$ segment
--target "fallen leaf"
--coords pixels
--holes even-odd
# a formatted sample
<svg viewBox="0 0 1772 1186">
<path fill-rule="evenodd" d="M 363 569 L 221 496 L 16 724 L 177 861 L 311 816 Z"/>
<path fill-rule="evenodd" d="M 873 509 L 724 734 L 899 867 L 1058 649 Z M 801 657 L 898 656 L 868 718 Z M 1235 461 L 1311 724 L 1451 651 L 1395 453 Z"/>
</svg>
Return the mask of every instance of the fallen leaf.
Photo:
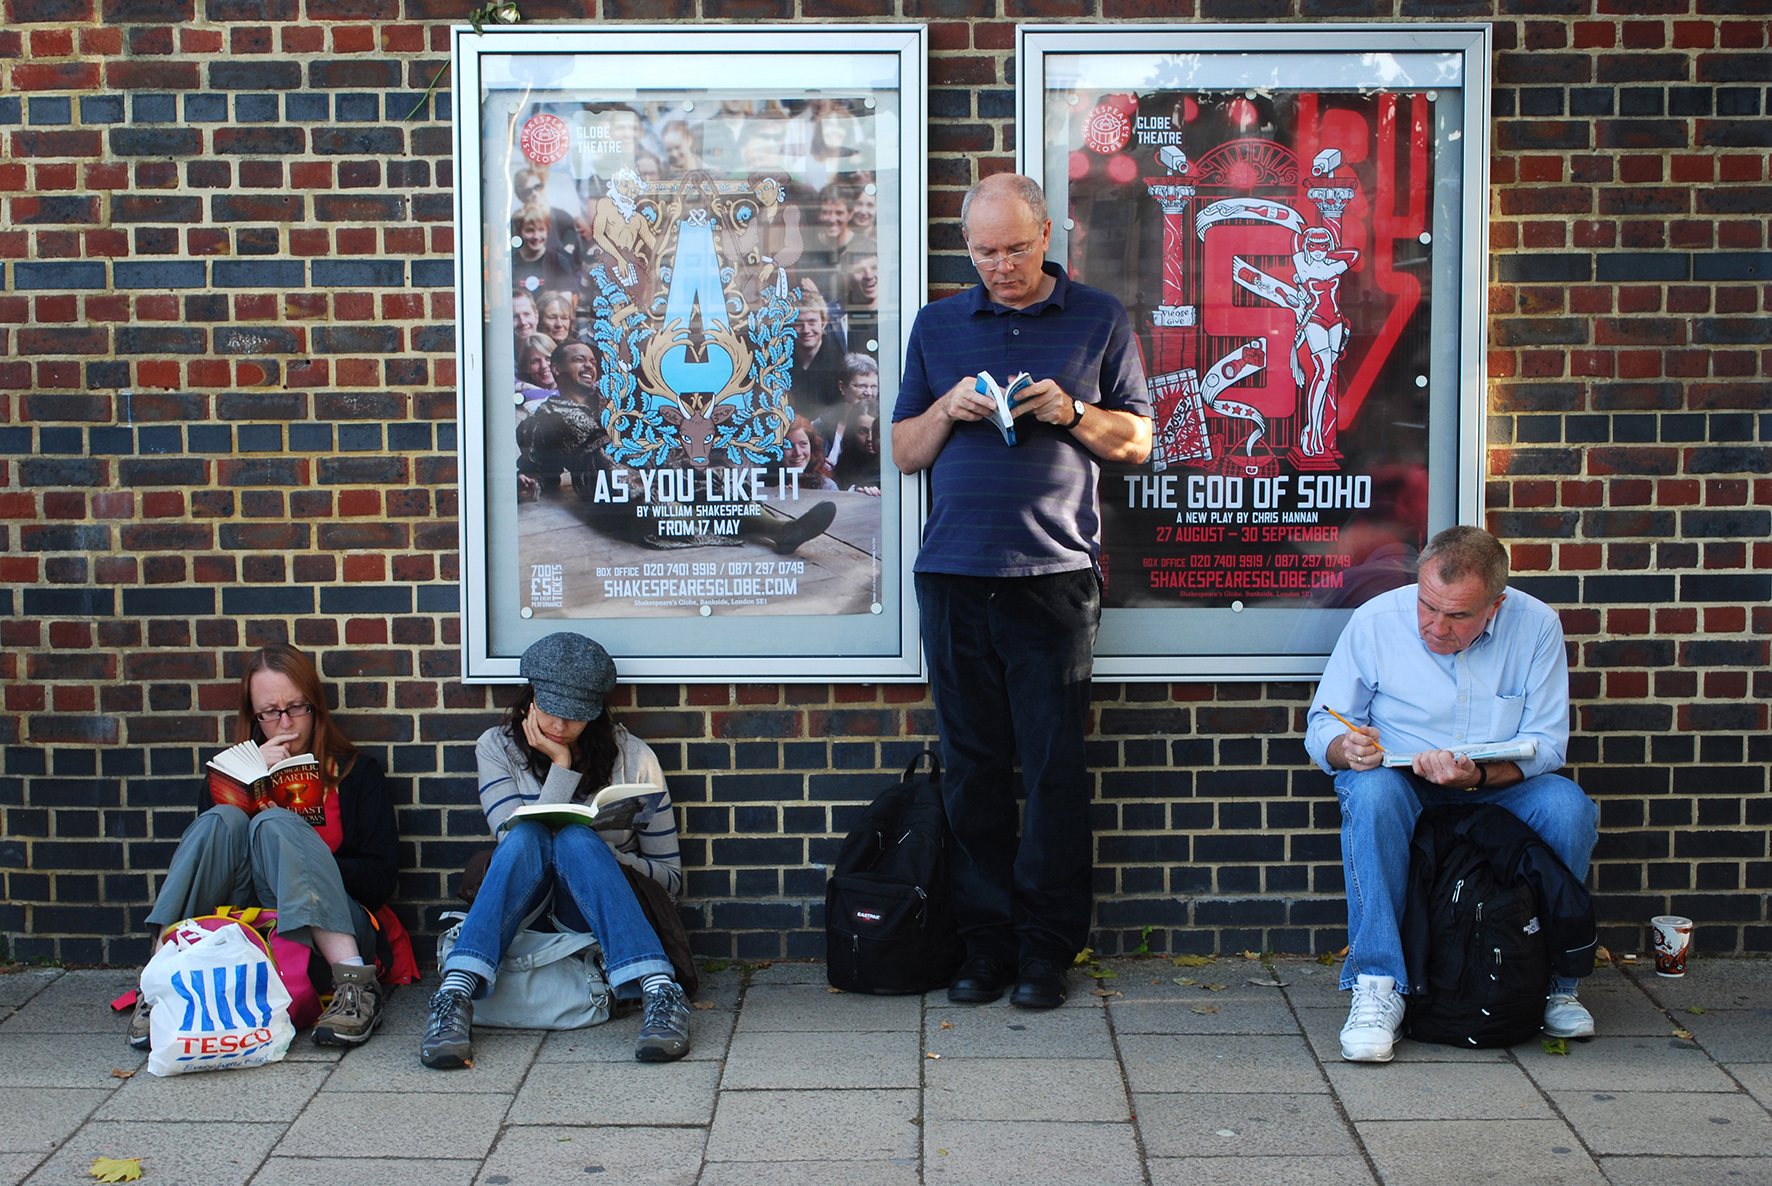
<svg viewBox="0 0 1772 1186">
<path fill-rule="evenodd" d="M 1089 968 L 1085 970 L 1085 974 L 1097 980 L 1102 980 L 1114 978 L 1118 978 L 1118 973 L 1107 969 L 1099 968 Z"/>
<path fill-rule="evenodd" d="M 1330 953 L 1325 953 L 1316 957 L 1316 962 L 1325 966 L 1329 966 L 1335 962 L 1335 957 Z"/>
<path fill-rule="evenodd" d="M 1282 987 L 1289 986 L 1289 982 L 1282 981 L 1277 979 L 1266 979 L 1250 978 L 1245 982 L 1250 985 L 1265 987 Z"/>
<path fill-rule="evenodd" d="M 1149 982 L 1153 985 L 1161 984 L 1159 979 L 1154 979 Z"/>
<path fill-rule="evenodd" d="M 1203 1004 L 1197 1004 L 1192 1006 L 1192 1011 L 1197 1014 L 1213 1014 L 1219 1011 L 1219 1007 L 1215 1005 Z"/>
<path fill-rule="evenodd" d="M 1691 1006 L 1686 1009 L 1686 1012 L 1691 1015 L 1703 1015 L 1707 1012 L 1703 1008 L 1696 1006 Z"/>
<path fill-rule="evenodd" d="M 712 960 L 704 965 L 705 970 L 711 973 L 717 973 L 726 970 L 729 966 L 729 961 L 725 960 Z"/>
<path fill-rule="evenodd" d="M 1197 983 L 1193 978 L 1181 977 L 1174 977 L 1174 983 L 1184 987 L 1192 986 Z"/>
<path fill-rule="evenodd" d="M 1094 957 L 1092 948 L 1086 947 L 1077 953 L 1073 961 L 1073 966 L 1081 966 L 1090 963 Z"/>
<path fill-rule="evenodd" d="M 1123 997 L 1123 993 L 1116 990 L 1108 990 L 1100 988 L 1091 990 L 1091 995 L 1104 999 L 1112 997 Z"/>
<path fill-rule="evenodd" d="M 954 1029 L 953 1023 L 944 1021 L 940 1023 L 940 1029 Z"/>
<path fill-rule="evenodd" d="M 716 1008 L 715 1003 L 703 1001 L 693 1002 L 693 1008 L 697 1010 L 711 1010 Z"/>
<path fill-rule="evenodd" d="M 1568 1056 L 1568 1047 L 1567 1040 L 1562 1038 L 1546 1038 L 1541 1040 L 1541 1048 L 1546 1055 Z"/>
<path fill-rule="evenodd" d="M 1196 955 L 1182 955 L 1173 958 L 1173 965 L 1180 967 L 1200 967 L 1207 966 L 1215 962 L 1213 957 Z"/>
<path fill-rule="evenodd" d="M 834 986 L 827 988 L 827 992 L 831 994 L 839 994 L 843 992 L 843 990 Z"/>
<path fill-rule="evenodd" d="M 472 1069 L 474 1064 L 471 1059 L 464 1059 L 463 1064 L 464 1068 Z"/>
<path fill-rule="evenodd" d="M 941 1155 L 948 1155 L 948 1151 L 944 1148 L 938 1148 L 937 1152 Z"/>
<path fill-rule="evenodd" d="M 1202 986 L 1207 990 L 1214 992 L 1224 991 L 1228 986 L 1222 983 L 1209 983 Z"/>
<path fill-rule="evenodd" d="M 1688 1040 L 1694 1039 L 1692 1033 L 1685 1029 L 1675 1029 L 1671 1032 L 1671 1036 L 1679 1039 Z"/>
<path fill-rule="evenodd" d="M 137 1072 L 133 1070 L 127 1071 L 115 1068 L 111 1069 L 111 1076 L 120 1079 L 126 1080 L 131 1077 Z"/>
<path fill-rule="evenodd" d="M 1608 949 L 1603 946 L 1597 946 L 1595 952 L 1595 957 L 1596 961 L 1609 962 L 1612 957 Z"/>
<path fill-rule="evenodd" d="M 1260 954 L 1246 949 L 1240 954 L 1247 960 L 1257 960 L 1261 959 Z"/>
<path fill-rule="evenodd" d="M 573 1139 L 569 1136 L 559 1137 L 555 1138 L 557 1142 L 568 1142 Z"/>
<path fill-rule="evenodd" d="M 94 1160 L 89 1171 L 92 1177 L 104 1182 L 134 1181 L 142 1177 L 141 1158 L 117 1159 L 101 1156 Z"/>
</svg>

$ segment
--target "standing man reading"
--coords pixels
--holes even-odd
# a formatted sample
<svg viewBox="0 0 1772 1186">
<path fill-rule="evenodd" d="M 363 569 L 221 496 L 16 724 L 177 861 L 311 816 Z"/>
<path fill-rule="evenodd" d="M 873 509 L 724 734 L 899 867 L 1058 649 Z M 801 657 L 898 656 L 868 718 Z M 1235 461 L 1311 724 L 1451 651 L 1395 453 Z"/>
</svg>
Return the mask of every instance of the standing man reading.
<svg viewBox="0 0 1772 1186">
<path fill-rule="evenodd" d="M 1356 609 L 1336 644 L 1309 712 L 1305 746 L 1313 759 L 1334 776 L 1342 817 L 1342 851 L 1348 899 L 1349 949 L 1339 986 L 1353 990 L 1352 1008 L 1340 1035 L 1344 1060 L 1388 1063 L 1405 1011 L 1399 987 L 1409 985 L 1400 935 L 1415 822 L 1424 808 L 1449 803 L 1498 804 L 1531 827 L 1579 881 L 1584 878 L 1597 836 L 1597 807 L 1577 784 L 1555 773 L 1564 763 L 1568 739 L 1568 676 L 1562 629 L 1555 611 L 1529 594 L 1507 590 L 1508 554 L 1494 536 L 1476 527 L 1456 526 L 1437 533 L 1419 559 L 1419 582 L 1375 597 Z M 1576 979 L 1552 977 L 1543 1026 L 1553 1038 L 1593 1035 L 1593 1018 L 1576 998 Z M 1481 744 L 1535 741 L 1535 755 L 1513 761 L 1474 762 L 1461 751 Z M 1411 768 L 1386 767 L 1386 752 L 1415 754 Z"/>
<path fill-rule="evenodd" d="M 1084 737 L 1100 599 L 1099 460 L 1142 463 L 1151 447 L 1151 408 L 1143 369 L 1126 311 L 1113 296 L 1070 280 L 1062 266 L 1045 261 L 1052 229 L 1039 184 L 1021 175 L 993 175 L 972 187 L 962 205 L 961 228 L 981 285 L 923 308 L 913 327 L 893 423 L 892 458 L 903 474 L 931 471 L 933 501 L 914 575 L 945 767 L 944 798 L 954 840 L 951 868 L 956 913 L 967 956 L 948 991 L 954 1003 L 989 1003 L 1013 983 L 1012 1004 L 1051 1009 L 1066 1000 L 1065 970 L 1086 940 L 1092 912 L 1092 844 Z M 1011 447 L 987 420 L 995 403 L 975 388 L 981 370 L 1004 382 L 1023 371 L 1034 379 L 1015 407 L 1017 443 Z M 1019 757 L 1026 800 L 1018 838 L 1013 769 Z"/>
</svg>

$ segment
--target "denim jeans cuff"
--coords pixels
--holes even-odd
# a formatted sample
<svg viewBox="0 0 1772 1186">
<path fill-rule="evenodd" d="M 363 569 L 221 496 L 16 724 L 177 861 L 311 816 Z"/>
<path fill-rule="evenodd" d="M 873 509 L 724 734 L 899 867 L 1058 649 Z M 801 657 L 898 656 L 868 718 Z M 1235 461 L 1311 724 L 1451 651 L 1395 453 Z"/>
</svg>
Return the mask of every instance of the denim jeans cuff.
<svg viewBox="0 0 1772 1186">
<path fill-rule="evenodd" d="M 476 995 L 475 1000 L 489 995 L 496 980 L 497 970 L 496 966 L 475 955 L 464 953 L 457 948 L 440 967 L 440 974 L 460 970 L 474 973 L 482 978 L 482 988 Z"/>
<path fill-rule="evenodd" d="M 675 969 L 667 958 L 650 956 L 642 956 L 619 965 L 607 967 L 606 972 L 609 984 L 614 988 L 656 974 L 663 974 L 675 980 Z"/>
</svg>

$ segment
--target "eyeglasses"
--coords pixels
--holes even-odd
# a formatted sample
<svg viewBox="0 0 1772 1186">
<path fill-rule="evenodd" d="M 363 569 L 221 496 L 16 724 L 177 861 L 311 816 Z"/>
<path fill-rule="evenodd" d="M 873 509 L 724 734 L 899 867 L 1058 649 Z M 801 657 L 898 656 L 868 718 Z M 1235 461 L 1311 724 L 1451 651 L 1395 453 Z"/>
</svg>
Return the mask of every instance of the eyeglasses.
<svg viewBox="0 0 1772 1186">
<path fill-rule="evenodd" d="M 983 257 L 973 252 L 968 245 L 969 258 L 979 270 L 1001 270 L 1017 267 L 1028 257 L 1035 253 L 1035 246 L 1030 246 L 1010 252 L 987 252 Z"/>
<path fill-rule="evenodd" d="M 293 721 L 302 719 L 312 714 L 314 710 L 312 705 L 304 703 L 278 709 L 268 709 L 254 713 L 255 719 L 262 724 L 268 724 L 285 717 Z"/>
</svg>

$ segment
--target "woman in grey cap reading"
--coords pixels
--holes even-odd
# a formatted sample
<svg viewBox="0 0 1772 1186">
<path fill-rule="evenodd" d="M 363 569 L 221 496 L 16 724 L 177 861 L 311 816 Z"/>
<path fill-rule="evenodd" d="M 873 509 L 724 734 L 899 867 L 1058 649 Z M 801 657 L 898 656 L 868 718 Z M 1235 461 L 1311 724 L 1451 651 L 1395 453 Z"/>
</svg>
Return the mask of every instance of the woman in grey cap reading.
<svg viewBox="0 0 1772 1186">
<path fill-rule="evenodd" d="M 555 917 L 564 927 L 593 933 L 601 944 L 611 987 L 638 984 L 645 1007 L 635 1057 L 653 1062 L 679 1059 L 689 1051 L 689 1006 L 657 935 L 647 920 L 621 866 L 625 865 L 676 894 L 682 878 L 675 818 L 659 762 L 649 747 L 612 720 L 603 702 L 616 683 L 615 665 L 600 644 L 577 634 L 554 633 L 533 644 L 521 658 L 520 673 L 529 683 L 507 713 L 503 724 L 482 734 L 477 745 L 480 802 L 498 845 L 434 993 L 420 1053 L 425 1066 L 442 1069 L 462 1067 L 471 1056 L 472 1000 L 490 992 L 500 960 L 525 919 L 552 890 Z M 571 823 L 554 830 L 538 820 L 521 820 L 500 834 L 500 827 L 517 807 L 533 804 L 586 802 L 605 786 L 617 783 L 652 783 L 660 793 L 644 797 L 630 825 L 611 832 Z"/>
</svg>

